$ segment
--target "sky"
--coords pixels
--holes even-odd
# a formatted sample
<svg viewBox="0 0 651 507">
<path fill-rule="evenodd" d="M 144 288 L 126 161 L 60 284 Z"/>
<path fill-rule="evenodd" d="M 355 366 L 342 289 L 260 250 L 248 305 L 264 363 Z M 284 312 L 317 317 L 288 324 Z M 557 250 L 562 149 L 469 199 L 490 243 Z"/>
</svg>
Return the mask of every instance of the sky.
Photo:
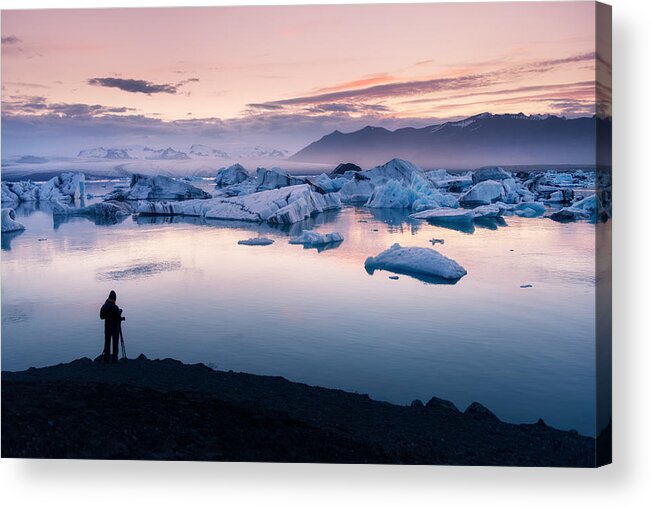
<svg viewBox="0 0 651 507">
<path fill-rule="evenodd" d="M 2 99 L 3 153 L 75 151 L 102 143 L 162 145 L 201 142 L 216 147 L 258 144 L 295 151 L 335 129 L 346 132 L 370 125 L 392 128 L 430 125 L 486 112 L 499 113 L 555 114 L 571 117 L 594 115 L 595 19 L 593 2 L 539 2 L 527 3 L 360 5 L 2 11 Z"/>
</svg>

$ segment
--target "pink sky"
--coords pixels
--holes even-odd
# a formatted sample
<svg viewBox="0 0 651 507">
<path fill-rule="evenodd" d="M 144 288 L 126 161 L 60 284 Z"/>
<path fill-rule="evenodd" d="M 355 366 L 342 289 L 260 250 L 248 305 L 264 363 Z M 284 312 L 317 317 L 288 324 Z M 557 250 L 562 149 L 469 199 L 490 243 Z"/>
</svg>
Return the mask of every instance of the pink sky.
<svg viewBox="0 0 651 507">
<path fill-rule="evenodd" d="M 4 115 L 40 115 L 143 116 L 164 121 L 215 118 L 238 125 L 280 115 L 298 115 L 332 125 L 332 120 L 356 120 L 373 123 L 459 118 L 486 111 L 585 115 L 594 113 L 594 2 L 542 2 L 524 3 L 369 5 L 3 11 L 2 16 L 2 95 Z M 70 105 L 97 105 L 90 111 Z M 141 85 L 149 94 L 129 90 Z"/>
</svg>

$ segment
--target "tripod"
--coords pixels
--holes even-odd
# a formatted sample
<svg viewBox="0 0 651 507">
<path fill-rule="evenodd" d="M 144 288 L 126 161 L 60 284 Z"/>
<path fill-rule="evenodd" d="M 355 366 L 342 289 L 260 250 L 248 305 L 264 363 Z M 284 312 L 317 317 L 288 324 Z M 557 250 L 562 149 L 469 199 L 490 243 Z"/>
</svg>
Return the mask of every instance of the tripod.
<svg viewBox="0 0 651 507">
<path fill-rule="evenodd" d="M 127 360 L 127 358 L 125 346 L 122 329 L 121 324 L 120 327 L 120 331 L 119 329 L 120 337 L 120 345 L 122 356 L 122 357 L 126 362 Z"/>
</svg>

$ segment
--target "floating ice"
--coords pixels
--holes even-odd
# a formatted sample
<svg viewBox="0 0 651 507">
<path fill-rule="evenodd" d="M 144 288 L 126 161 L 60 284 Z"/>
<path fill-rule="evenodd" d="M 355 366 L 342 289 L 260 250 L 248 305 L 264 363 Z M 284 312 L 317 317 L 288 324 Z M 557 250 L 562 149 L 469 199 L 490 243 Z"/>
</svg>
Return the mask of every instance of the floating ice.
<svg viewBox="0 0 651 507">
<path fill-rule="evenodd" d="M 55 202 L 51 205 L 53 216 L 81 216 L 95 219 L 100 222 L 110 223 L 120 217 L 124 217 L 129 215 L 133 212 L 129 204 L 118 202 L 107 202 L 95 203 L 84 207 L 76 208 L 59 202 Z"/>
<path fill-rule="evenodd" d="M 422 169 L 410 162 L 405 160 L 395 158 L 384 164 L 363 172 L 363 174 L 372 180 L 378 181 L 382 179 L 386 181 L 391 180 L 397 180 L 407 182 L 411 182 L 415 173 L 424 177 L 425 175 Z"/>
<path fill-rule="evenodd" d="M 459 198 L 460 203 L 473 205 L 478 204 L 490 204 L 499 200 L 503 200 L 506 195 L 504 187 L 499 181 L 487 180 L 478 183 L 462 194 Z"/>
<path fill-rule="evenodd" d="M 373 183 L 368 179 L 358 177 L 356 172 L 355 177 L 343 185 L 338 194 L 342 202 L 350 204 L 362 204 L 367 202 L 373 191 L 374 187 Z"/>
<path fill-rule="evenodd" d="M 148 176 L 136 174 L 131 177 L 130 187 L 127 189 L 118 189 L 106 196 L 104 200 L 171 200 L 208 199 L 212 196 L 204 191 L 186 182 L 177 180 L 169 177 L 160 175 L 156 176 Z"/>
<path fill-rule="evenodd" d="M 545 207 L 543 203 L 537 202 L 523 202 L 516 205 L 514 209 L 515 214 L 522 217 L 531 218 L 543 215 L 545 211 Z"/>
<path fill-rule="evenodd" d="M 320 194 L 311 190 L 308 185 L 297 185 L 236 197 L 176 202 L 144 202 L 139 203 L 138 211 L 142 214 L 149 215 L 174 215 L 193 216 L 226 220 L 237 220 L 283 224 L 290 224 L 302 221 L 317 213 L 341 208 L 341 202 L 336 194 Z"/>
<path fill-rule="evenodd" d="M 303 232 L 300 236 L 289 239 L 289 244 L 303 244 L 306 248 L 311 247 L 316 247 L 332 243 L 342 242 L 344 238 L 342 234 L 338 232 L 335 232 L 323 234 L 313 231 L 308 230 Z"/>
<path fill-rule="evenodd" d="M 598 202 L 596 194 L 593 194 L 573 204 L 572 206 L 563 208 L 556 212 L 552 213 L 549 217 L 553 220 L 560 222 L 571 222 L 579 220 L 583 220 L 596 221 L 598 209 Z"/>
<path fill-rule="evenodd" d="M 449 221 L 457 222 L 458 221 L 471 221 L 474 217 L 474 211 L 471 209 L 438 208 L 436 209 L 431 209 L 409 215 L 409 218 L 431 220 L 444 222 Z"/>
<path fill-rule="evenodd" d="M 332 178 L 326 174 L 322 173 L 314 179 L 314 184 L 320 188 L 326 193 L 337 192 L 346 184 L 350 181 L 349 178 L 341 177 L 336 177 Z"/>
<path fill-rule="evenodd" d="M 273 244 L 274 240 L 264 237 L 258 237 L 256 238 L 251 238 L 243 240 L 239 240 L 238 243 L 239 245 L 256 246 L 265 246 Z"/>
<path fill-rule="evenodd" d="M 489 180 L 497 181 L 502 180 L 511 179 L 512 175 L 508 172 L 501 168 L 502 167 L 487 167 L 481 168 L 477 170 L 472 173 L 472 180 L 474 184 Z"/>
<path fill-rule="evenodd" d="M 249 175 L 245 168 L 240 164 L 235 164 L 225 168 L 221 168 L 217 173 L 215 180 L 216 187 L 223 187 L 238 184 L 248 179 Z"/>
<path fill-rule="evenodd" d="M 12 232 L 21 231 L 25 229 L 24 225 L 16 221 L 16 217 L 15 212 L 12 208 L 2 208 L 2 216 L 1 233 L 7 233 Z"/>
<path fill-rule="evenodd" d="M 443 206 L 448 207 L 457 207 L 458 203 L 455 197 L 448 194 L 444 194 L 434 187 L 431 183 L 418 173 L 414 173 L 410 184 L 406 185 L 404 181 L 396 180 L 390 180 L 384 184 L 374 188 L 365 206 L 373 208 L 405 208 L 420 211 Z"/>
<path fill-rule="evenodd" d="M 256 175 L 257 191 L 261 191 L 305 184 L 305 180 L 306 179 L 292 176 L 286 171 L 278 167 L 274 167 L 270 169 L 262 168 L 257 168 Z"/>
<path fill-rule="evenodd" d="M 483 205 L 472 209 L 474 219 L 483 218 L 497 218 L 501 216 L 503 212 L 503 208 L 495 204 L 488 205 Z"/>
<path fill-rule="evenodd" d="M 438 279 L 450 282 L 455 282 L 467 274 L 466 270 L 455 261 L 444 256 L 437 251 L 429 248 L 413 247 L 402 247 L 397 243 L 376 256 L 367 258 L 365 262 L 365 268 L 370 275 L 376 270 L 383 270 L 412 276 L 429 281 L 434 281 Z"/>
</svg>

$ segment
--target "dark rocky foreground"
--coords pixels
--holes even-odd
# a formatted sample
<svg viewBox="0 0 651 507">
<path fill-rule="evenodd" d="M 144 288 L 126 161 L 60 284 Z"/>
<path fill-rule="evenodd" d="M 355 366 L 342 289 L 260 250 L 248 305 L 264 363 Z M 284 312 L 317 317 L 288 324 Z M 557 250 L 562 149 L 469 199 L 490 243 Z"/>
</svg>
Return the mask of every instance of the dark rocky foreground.
<svg viewBox="0 0 651 507">
<path fill-rule="evenodd" d="M 595 467 L 595 439 L 547 427 L 544 422 L 516 425 L 502 422 L 481 404 L 472 404 L 463 414 L 450 402 L 434 398 L 425 406 L 416 403 L 408 407 L 371 400 L 368 396 L 290 382 L 282 378 L 216 371 L 201 364 L 188 366 L 176 360 L 148 360 L 143 357 L 123 363 L 106 365 L 83 359 L 51 367 L 2 373 L 2 457 L 203 460 L 307 462 Z"/>
</svg>

